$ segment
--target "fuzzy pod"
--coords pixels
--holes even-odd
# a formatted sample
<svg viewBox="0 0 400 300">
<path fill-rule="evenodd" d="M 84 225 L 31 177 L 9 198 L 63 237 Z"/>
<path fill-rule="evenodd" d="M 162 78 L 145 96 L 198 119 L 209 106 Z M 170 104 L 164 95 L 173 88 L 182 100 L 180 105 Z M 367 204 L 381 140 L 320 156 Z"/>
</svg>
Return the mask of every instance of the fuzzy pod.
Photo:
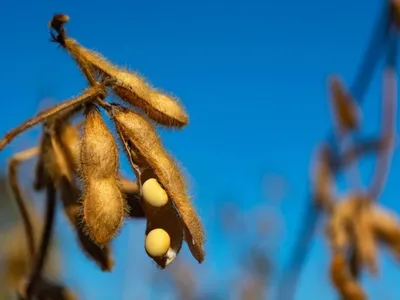
<svg viewBox="0 0 400 300">
<path fill-rule="evenodd" d="M 80 217 L 80 213 L 81 207 L 79 201 L 81 193 L 79 189 L 73 184 L 64 178 L 59 184 L 60 194 L 64 209 L 65 214 L 74 228 L 78 241 L 79 245 L 86 256 L 91 259 L 104 271 L 112 271 L 114 263 L 112 257 L 109 245 L 101 247 L 97 244 L 87 235 L 85 233 Z"/>
<path fill-rule="evenodd" d="M 90 180 L 114 178 L 114 180 L 117 180 L 119 164 L 119 160 L 118 147 L 112 134 L 106 125 L 97 108 L 92 108 L 87 112 L 84 125 L 82 142 L 80 148 L 81 148 L 80 165 L 82 175 L 85 182 Z"/>
<path fill-rule="evenodd" d="M 55 129 L 59 142 L 63 148 L 65 154 L 70 167 L 74 172 L 74 173 L 78 173 L 79 169 L 80 161 L 80 146 L 81 136 L 79 131 L 77 127 L 72 124 L 68 122 L 59 122 Z"/>
<path fill-rule="evenodd" d="M 52 133 L 45 132 L 42 139 L 41 144 L 41 149 L 40 154 L 39 163 L 43 163 L 43 168 L 44 176 L 48 176 L 55 184 L 62 178 L 64 177 L 71 181 L 73 180 L 73 170 L 71 170 L 68 160 L 65 155 L 65 153 L 56 136 Z"/>
<path fill-rule="evenodd" d="M 112 89 L 117 96 L 126 102 L 141 109 L 154 121 L 162 125 L 170 127 L 176 127 L 180 128 L 188 124 L 189 120 L 188 116 L 184 109 L 177 99 L 169 95 L 160 92 L 153 88 L 142 78 L 138 74 L 124 70 L 112 64 L 99 54 L 82 46 L 76 41 L 70 38 L 65 38 L 63 46 L 76 61 L 84 73 L 95 73 L 113 80 Z"/>
<path fill-rule="evenodd" d="M 350 196 L 347 198 L 342 200 L 336 204 L 333 208 L 332 214 L 327 225 L 327 232 L 330 243 L 331 248 L 335 251 L 345 251 L 351 243 L 351 235 L 349 231 L 350 226 L 352 226 L 352 217 L 356 211 L 356 202 L 354 196 Z"/>
<path fill-rule="evenodd" d="M 400 260 L 400 224 L 398 216 L 393 212 L 384 209 L 376 206 L 371 210 L 370 215 L 373 231 L 379 241 L 389 248 L 392 253 L 393 253 L 397 260 Z"/>
<path fill-rule="evenodd" d="M 358 128 L 360 121 L 360 114 L 359 109 L 355 101 L 352 97 L 345 89 L 342 82 L 336 77 L 332 77 L 330 80 L 330 89 L 333 105 L 333 110 L 337 121 L 340 128 L 346 131 L 350 131 Z"/>
<path fill-rule="evenodd" d="M 184 224 L 185 239 L 193 256 L 201 263 L 204 259 L 204 254 L 203 245 L 205 240 L 203 227 L 188 194 L 186 184 L 179 168 L 164 148 L 160 139 L 151 124 L 145 119 L 139 115 L 125 108 L 114 105 L 111 113 L 117 128 L 121 135 L 125 137 L 133 151 L 137 153 L 144 159 L 166 191 L 169 197 L 173 202 L 181 217 Z"/>
<path fill-rule="evenodd" d="M 377 263 L 376 259 L 378 250 L 378 246 L 376 241 L 370 216 L 371 208 L 370 210 L 370 205 L 366 205 L 360 210 L 356 216 L 353 216 L 353 221 L 355 240 L 357 247 L 358 256 L 362 264 L 368 267 L 371 273 L 376 274 L 377 272 Z"/>
<path fill-rule="evenodd" d="M 84 253 L 91 259 L 95 261 L 102 270 L 109 271 L 113 268 L 113 262 L 111 256 L 110 251 L 108 246 L 101 248 L 90 239 L 84 232 L 78 215 L 80 210 L 80 205 L 79 200 L 80 196 L 80 192 L 77 187 L 74 175 L 76 173 L 71 169 L 75 166 L 69 162 L 71 158 L 67 158 L 67 153 L 73 155 L 72 151 L 77 149 L 70 149 L 76 147 L 79 142 L 79 138 L 72 126 L 63 126 L 64 130 L 60 130 L 57 136 L 47 134 L 44 137 L 42 145 L 42 151 L 45 163 L 46 174 L 49 174 L 51 180 L 59 190 L 64 212 L 76 232 L 79 244 Z M 61 147 L 61 139 L 65 145 L 65 147 Z"/>
<path fill-rule="evenodd" d="M 139 184 L 135 184 L 125 181 L 125 185 L 138 195 L 139 204 L 143 211 L 147 219 L 145 238 L 145 249 L 147 254 L 156 262 L 159 267 L 164 268 L 174 261 L 178 254 L 182 246 L 184 230 L 184 225 L 179 214 L 172 201 L 170 201 L 164 189 L 159 183 L 153 170 L 149 167 L 144 159 L 129 146 L 129 141 L 127 141 L 123 134 L 119 131 L 120 136 L 131 165 L 136 174 Z M 153 251 L 159 251 L 160 247 L 166 246 L 166 240 L 168 240 L 168 248 L 160 255 L 156 255 Z M 150 194 L 153 201 L 146 200 L 145 194 Z M 154 203 L 166 202 L 162 206 L 156 207 Z M 157 197 L 165 198 L 163 199 L 154 199 Z"/>
<path fill-rule="evenodd" d="M 83 195 L 83 208 L 83 219 L 86 231 L 93 240 L 101 246 L 108 244 L 111 240 L 119 231 L 122 226 L 125 213 L 125 206 L 124 199 L 117 181 L 112 177 L 108 179 L 96 179 L 92 181 L 87 181 L 85 185 L 85 191 Z"/>
<path fill-rule="evenodd" d="M 340 294 L 343 300 L 365 300 L 366 296 L 362 288 L 358 282 L 353 278 L 350 272 L 348 263 L 345 257 L 342 253 L 338 252 L 334 252 L 330 267 L 330 273 L 332 282 Z"/>
</svg>

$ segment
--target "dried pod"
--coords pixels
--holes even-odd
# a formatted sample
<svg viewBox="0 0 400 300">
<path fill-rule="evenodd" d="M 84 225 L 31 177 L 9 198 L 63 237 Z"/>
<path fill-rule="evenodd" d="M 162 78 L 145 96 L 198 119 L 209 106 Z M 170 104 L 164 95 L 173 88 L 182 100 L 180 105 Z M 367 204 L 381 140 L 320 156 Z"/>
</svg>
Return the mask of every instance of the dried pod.
<svg viewBox="0 0 400 300">
<path fill-rule="evenodd" d="M 57 184 L 61 178 L 65 178 L 72 183 L 73 179 L 73 172 L 67 159 L 64 151 L 62 147 L 57 139 L 54 134 L 45 132 L 42 139 L 41 146 L 41 151 L 40 155 L 43 156 L 38 160 L 44 162 L 44 168 L 47 176 L 49 176 L 54 183 Z"/>
<path fill-rule="evenodd" d="M 118 184 L 118 148 L 111 132 L 109 131 L 97 109 L 93 108 L 88 111 L 85 122 L 83 138 L 81 146 L 81 165 L 80 167 L 85 187 L 83 198 L 83 217 L 86 228 L 89 234 L 94 241 L 101 245 L 107 244 L 117 233 L 122 226 L 125 209 L 124 200 Z"/>
<path fill-rule="evenodd" d="M 359 114 L 359 110 L 354 100 L 350 94 L 345 90 L 342 83 L 337 76 L 330 79 L 330 89 L 332 97 L 334 114 L 340 128 L 344 131 L 351 131 L 355 129 L 359 126 L 360 120 Z"/>
<path fill-rule="evenodd" d="M 72 124 L 68 122 L 58 122 L 58 123 L 55 129 L 56 134 L 60 144 L 62 147 L 66 156 L 67 161 L 74 173 L 78 173 L 79 169 L 80 161 L 80 143 L 81 137 L 78 128 Z"/>
<path fill-rule="evenodd" d="M 133 151 L 139 154 L 146 162 L 152 170 L 174 204 L 180 215 L 185 226 L 185 239 L 193 255 L 200 263 L 204 258 L 203 242 L 204 244 L 204 232 L 203 227 L 196 213 L 192 203 L 187 193 L 186 185 L 182 175 L 176 164 L 165 150 L 157 134 L 151 124 L 141 116 L 129 110 L 119 106 L 114 105 L 111 113 L 115 122 L 120 135 L 124 137 L 128 142 Z"/>
<path fill-rule="evenodd" d="M 355 241 L 357 252 L 361 265 L 367 265 L 371 273 L 376 274 L 377 272 L 377 264 L 376 260 L 377 252 L 377 246 L 370 216 L 371 208 L 370 203 L 363 205 L 357 213 L 357 215 L 353 215 L 353 222 Z"/>
<path fill-rule="evenodd" d="M 81 248 L 88 258 L 92 259 L 103 271 L 111 271 L 113 267 L 114 263 L 111 254 L 110 248 L 107 244 L 105 247 L 101 247 L 94 242 L 92 240 L 89 236 L 85 234 L 79 215 L 81 207 L 79 202 L 80 194 L 81 194 L 78 188 L 70 183 L 64 177 L 59 184 L 59 189 L 61 194 L 61 198 L 63 203 L 64 211 L 69 220 L 71 224 L 74 228 L 77 235 L 78 241 Z"/>
<path fill-rule="evenodd" d="M 392 212 L 382 209 L 384 208 L 374 207 L 374 209 L 370 211 L 370 216 L 373 230 L 378 240 L 389 248 L 399 261 L 400 259 L 400 223 L 397 216 Z"/>
<path fill-rule="evenodd" d="M 79 150 L 80 136 L 76 127 L 65 121 L 58 120 L 48 125 L 42 136 L 40 144 L 40 154 L 36 166 L 36 170 L 34 186 L 35 190 L 42 190 L 46 185 L 50 177 L 55 182 L 64 176 L 71 182 L 79 166 L 79 158 L 80 148 Z"/>
<path fill-rule="evenodd" d="M 87 112 L 84 127 L 83 139 L 81 145 L 81 155 L 80 159 L 81 167 L 81 171 L 84 181 L 90 180 L 105 179 L 113 178 L 117 180 L 119 164 L 118 148 L 116 143 L 112 134 L 104 122 L 98 110 L 93 107 Z"/>
<path fill-rule="evenodd" d="M 76 169 L 78 166 L 77 157 L 79 154 L 79 133 L 76 127 L 66 122 L 55 122 L 55 131 L 46 131 L 42 138 L 41 149 L 41 155 L 38 163 L 45 162 L 44 170 L 47 180 L 51 180 L 59 190 L 65 214 L 74 228 L 81 248 L 85 254 L 96 262 L 103 271 L 110 271 L 113 266 L 110 251 L 108 246 L 101 248 L 96 244 L 86 235 L 85 235 L 78 216 L 80 209 L 79 199 L 81 194 L 75 182 Z"/>
<path fill-rule="evenodd" d="M 85 187 L 85 192 L 83 198 L 83 219 L 88 233 L 93 240 L 100 245 L 106 245 L 117 233 L 122 225 L 125 212 L 124 204 L 121 192 L 113 177 L 112 179 L 101 179 L 88 182 Z"/>
<path fill-rule="evenodd" d="M 163 269 L 172 262 L 176 257 L 182 247 L 184 227 L 181 219 L 171 200 L 170 202 L 168 198 L 165 199 L 166 192 L 157 181 L 155 173 L 148 166 L 144 159 L 130 148 L 129 143 L 121 133 L 121 138 L 124 144 L 126 152 L 132 167 L 136 174 L 140 185 L 139 192 L 140 205 L 145 213 L 147 221 L 146 228 L 146 240 L 145 245 L 146 253 Z M 155 230 L 161 230 L 167 234 L 169 243 L 167 250 L 161 255 L 156 255 L 152 247 L 154 236 L 160 235 L 162 239 L 162 233 L 150 236 L 148 235 Z M 162 200 L 158 199 L 151 199 L 156 203 L 165 202 L 162 206 L 156 207 L 150 203 L 145 198 L 145 193 L 150 194 L 152 197 L 157 196 L 161 196 Z M 154 194 L 152 191 L 144 191 L 150 188 L 154 188 L 159 192 Z M 168 240 L 164 237 L 160 242 Z"/>
<path fill-rule="evenodd" d="M 352 241 L 352 233 L 349 231 L 353 225 L 352 220 L 353 216 L 357 210 L 358 203 L 356 195 L 350 195 L 349 197 L 341 201 L 334 206 L 331 217 L 328 224 L 327 229 L 327 233 L 331 244 L 331 248 L 335 251 L 345 251 Z"/>
<path fill-rule="evenodd" d="M 183 240 L 183 225 L 179 215 L 173 205 L 172 201 L 168 201 L 166 205 L 161 208 L 154 208 L 145 201 L 142 200 L 142 206 L 146 214 L 147 223 L 146 230 L 146 251 L 160 267 L 164 268 L 170 264 L 177 256 L 181 248 Z M 156 255 L 151 252 L 147 246 L 147 242 L 149 238 L 149 234 L 157 229 L 161 229 L 167 233 L 169 237 L 169 246 L 166 251 L 161 255 Z"/>
<path fill-rule="evenodd" d="M 334 252 L 330 268 L 331 278 L 334 285 L 341 295 L 343 300 L 362 300 L 366 299 L 366 295 L 357 281 L 352 277 L 350 273 L 348 264 L 344 255 L 340 252 Z"/>
<path fill-rule="evenodd" d="M 179 102 L 171 96 L 161 93 L 149 86 L 149 84 L 137 74 L 119 68 L 109 62 L 99 54 L 83 47 L 74 40 L 70 38 L 65 38 L 62 44 L 65 48 L 76 61 L 82 70 L 83 68 L 85 73 L 90 72 L 94 72 L 113 80 L 112 88 L 116 95 L 126 102 L 141 109 L 153 120 L 161 125 L 177 127 L 182 127 L 188 124 L 188 116 Z"/>
</svg>

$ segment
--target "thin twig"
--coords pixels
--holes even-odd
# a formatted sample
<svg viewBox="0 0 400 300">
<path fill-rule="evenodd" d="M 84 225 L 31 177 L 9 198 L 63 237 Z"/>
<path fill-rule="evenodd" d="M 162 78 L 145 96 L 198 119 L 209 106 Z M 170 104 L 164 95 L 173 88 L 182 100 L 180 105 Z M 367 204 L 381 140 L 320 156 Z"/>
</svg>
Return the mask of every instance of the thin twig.
<svg viewBox="0 0 400 300">
<path fill-rule="evenodd" d="M 384 47 L 388 37 L 391 20 L 390 19 L 390 14 L 389 1 L 385 1 L 384 6 L 381 11 L 377 20 L 374 27 L 374 31 L 367 47 L 367 50 L 362 60 L 355 78 L 353 84 L 350 89 L 352 94 L 355 99 L 361 102 L 364 97 L 366 90 L 369 86 L 372 79 L 373 72 L 376 68 L 379 60 L 379 55 L 384 51 L 383 47 Z"/>
<path fill-rule="evenodd" d="M 70 100 L 61 103 L 55 106 L 41 112 L 34 117 L 25 122 L 21 125 L 15 128 L 8 132 L 0 142 L 0 151 L 8 144 L 17 136 L 28 129 L 44 121 L 50 117 L 52 117 L 61 112 L 74 106 L 81 105 L 86 102 L 91 100 L 95 97 L 105 92 L 100 88 L 96 86 L 87 89 L 79 96 Z"/>
<path fill-rule="evenodd" d="M 22 191 L 19 185 L 18 178 L 18 167 L 21 162 L 25 161 L 30 159 L 38 154 L 39 149 L 38 147 L 34 147 L 18 153 L 13 156 L 9 163 L 8 174 L 9 172 L 9 182 L 11 190 L 17 204 L 19 211 L 21 215 L 25 231 L 26 240 L 29 254 L 32 263 L 33 263 L 35 254 L 35 241 L 34 232 L 31 219 L 28 210 L 26 203 L 22 194 Z"/>
<path fill-rule="evenodd" d="M 52 182 L 48 182 L 46 190 L 46 219 L 43 231 L 41 240 L 40 247 L 36 255 L 35 265 L 34 266 L 30 278 L 28 282 L 26 293 L 28 300 L 30 300 L 32 296 L 35 289 L 36 284 L 39 282 L 46 260 L 51 240 L 53 230 L 54 220 L 56 201 L 56 191 L 55 187 Z"/>
<path fill-rule="evenodd" d="M 321 210 L 315 207 L 314 201 L 310 201 L 311 197 L 308 195 L 306 198 L 307 206 L 302 221 L 303 226 L 293 248 L 292 257 L 284 274 L 278 286 L 278 300 L 285 300 L 293 299 L 295 293 L 297 282 L 309 250 L 314 232 L 320 218 Z M 376 67 L 381 47 L 385 43 L 389 28 L 388 23 L 388 4 L 385 2 L 383 10 L 379 15 L 379 18 L 375 26 L 374 33 L 371 38 L 365 55 L 362 60 L 353 84 L 350 89 L 352 95 L 359 103 L 363 102 L 366 89 L 369 85 L 372 76 L 372 72 Z M 332 130 L 327 136 L 327 139 L 332 142 L 333 149 L 336 149 L 334 141 L 334 134 Z"/>
<path fill-rule="evenodd" d="M 393 141 L 395 137 L 397 109 L 397 80 L 396 67 L 397 45 L 397 34 L 393 34 L 392 40 L 392 44 L 389 50 L 387 65 L 383 75 L 383 91 L 382 136 L 383 146 L 378 156 L 377 166 L 374 175 L 369 191 L 370 199 L 375 200 L 379 197 L 386 182 L 390 167 L 390 164 L 393 152 Z"/>
<path fill-rule="evenodd" d="M 313 237 L 318 223 L 321 216 L 319 207 L 318 208 L 313 204 L 306 208 L 305 214 L 303 217 L 303 222 L 294 246 L 292 248 L 293 250 L 292 255 L 287 268 L 284 272 L 281 281 L 278 286 L 277 299 L 283 300 L 292 299 L 295 294 L 295 292 L 302 268 L 307 258 Z"/>
</svg>

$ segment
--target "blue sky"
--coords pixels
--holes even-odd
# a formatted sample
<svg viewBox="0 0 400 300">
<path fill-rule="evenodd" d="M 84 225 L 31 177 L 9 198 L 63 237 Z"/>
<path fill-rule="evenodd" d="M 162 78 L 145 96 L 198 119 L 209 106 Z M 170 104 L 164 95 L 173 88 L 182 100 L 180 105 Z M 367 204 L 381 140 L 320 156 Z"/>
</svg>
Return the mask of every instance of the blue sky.
<svg viewBox="0 0 400 300">
<path fill-rule="evenodd" d="M 102 1 L 5 1 L 0 7 L 0 57 L 3 112 L 0 130 L 1 135 L 34 114 L 46 104 L 40 103 L 41 96 L 52 96 L 59 100 L 79 94 L 85 83 L 78 70 L 66 53 L 49 42 L 47 23 L 55 12 L 69 13 L 71 19 L 67 27 L 68 33 L 82 44 L 98 51 L 114 62 L 139 72 L 153 84 L 178 96 L 184 104 L 190 116 L 190 125 L 182 131 L 161 132 L 165 144 L 189 174 L 191 193 L 208 232 L 207 261 L 195 270 L 212 270 L 220 280 L 233 261 L 219 231 L 213 230 L 215 204 L 223 197 L 235 197 L 243 212 L 250 211 L 263 200 L 261 181 L 266 172 L 275 172 L 285 177 L 290 188 L 278 208 L 286 221 L 277 262 L 280 266 L 285 263 L 300 224 L 305 202 L 311 155 L 316 145 L 331 125 L 326 86 L 327 75 L 338 72 L 348 84 L 352 81 L 381 5 L 381 1 L 342 0 L 332 1 L 302 0 L 270 1 Z M 142 284 L 146 279 L 145 266 L 151 265 L 143 252 L 142 224 L 127 227 L 115 242 L 116 268 L 113 274 L 101 274 L 76 251 L 72 235 L 66 234 L 61 243 L 68 249 L 67 278 L 72 286 L 85 285 L 85 297 L 96 295 L 96 299 L 111 299 L 113 288 L 121 284 L 125 265 L 131 265 L 132 278 L 127 282 L 134 295 L 146 300 L 149 294 Z M 312 248 L 311 257 L 304 269 L 296 299 L 336 299 L 327 276 L 328 250 L 320 232 Z M 395 299 L 393 290 L 400 278 L 398 267 L 392 258 L 383 254 L 380 279 L 365 278 L 372 299 Z M 366 129 L 368 133 L 378 133 L 380 113 L 380 79 L 376 77 L 366 99 L 365 108 Z M 396 183 L 399 177 L 400 158 L 396 153 L 387 187 L 380 201 L 398 209 L 400 192 Z M 1 166 L 13 152 L 35 144 L 38 132 L 36 128 L 18 139 L 0 155 Z M 371 164 L 367 161 L 364 166 L 367 175 L 371 170 Z M 59 230 L 64 233 L 65 222 L 60 221 Z M 137 240 L 128 242 L 129 233 Z"/>
</svg>

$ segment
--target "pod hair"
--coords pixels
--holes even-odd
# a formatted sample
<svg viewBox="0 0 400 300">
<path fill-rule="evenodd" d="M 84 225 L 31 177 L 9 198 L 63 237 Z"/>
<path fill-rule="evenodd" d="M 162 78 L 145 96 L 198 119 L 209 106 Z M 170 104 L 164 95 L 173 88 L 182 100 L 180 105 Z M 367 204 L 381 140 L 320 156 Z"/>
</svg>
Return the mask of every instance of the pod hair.
<svg viewBox="0 0 400 300">
<path fill-rule="evenodd" d="M 94 241 L 101 245 L 105 245 L 115 236 L 122 226 L 125 212 L 125 202 L 118 183 L 118 170 L 119 166 L 118 153 L 118 148 L 112 134 L 107 127 L 96 107 L 92 107 L 87 111 L 82 142 L 81 147 L 80 168 L 83 181 L 85 188 L 82 199 L 83 207 L 83 219 L 88 233 Z"/>
<path fill-rule="evenodd" d="M 165 150 L 157 134 L 151 124 L 141 116 L 121 106 L 113 105 L 110 112 L 114 120 L 119 133 L 129 142 L 129 146 L 144 159 L 152 170 L 174 204 L 178 211 L 184 224 L 185 239 L 193 256 L 201 263 L 204 259 L 204 254 L 203 245 L 205 240 L 203 227 L 196 213 L 192 203 L 187 193 L 186 185 L 181 173 L 176 164 Z"/>
<path fill-rule="evenodd" d="M 75 60 L 85 74 L 89 73 L 96 73 L 104 78 L 106 77 L 112 79 L 112 90 L 117 96 L 126 102 L 143 110 L 148 117 L 160 124 L 169 127 L 176 127 L 180 128 L 188 124 L 189 118 L 182 105 L 178 100 L 171 96 L 160 92 L 153 88 L 142 78 L 138 74 L 124 70 L 112 64 L 99 54 L 82 46 L 76 41 L 65 36 L 62 45 Z"/>
<path fill-rule="evenodd" d="M 80 208 L 79 201 L 80 193 L 75 180 L 77 164 L 76 160 L 79 153 L 79 133 L 76 127 L 67 122 L 54 122 L 52 128 L 55 131 L 45 131 L 41 144 L 41 154 L 38 164 L 44 164 L 43 169 L 45 176 L 45 183 L 51 180 L 55 185 L 60 193 L 60 196 L 63 206 L 64 213 L 75 230 L 81 248 L 86 255 L 97 263 L 103 271 L 112 271 L 113 263 L 108 245 L 102 249 L 96 244 L 86 235 L 85 235 L 78 216 Z M 44 178 L 35 180 L 37 182 L 43 182 Z"/>
</svg>

